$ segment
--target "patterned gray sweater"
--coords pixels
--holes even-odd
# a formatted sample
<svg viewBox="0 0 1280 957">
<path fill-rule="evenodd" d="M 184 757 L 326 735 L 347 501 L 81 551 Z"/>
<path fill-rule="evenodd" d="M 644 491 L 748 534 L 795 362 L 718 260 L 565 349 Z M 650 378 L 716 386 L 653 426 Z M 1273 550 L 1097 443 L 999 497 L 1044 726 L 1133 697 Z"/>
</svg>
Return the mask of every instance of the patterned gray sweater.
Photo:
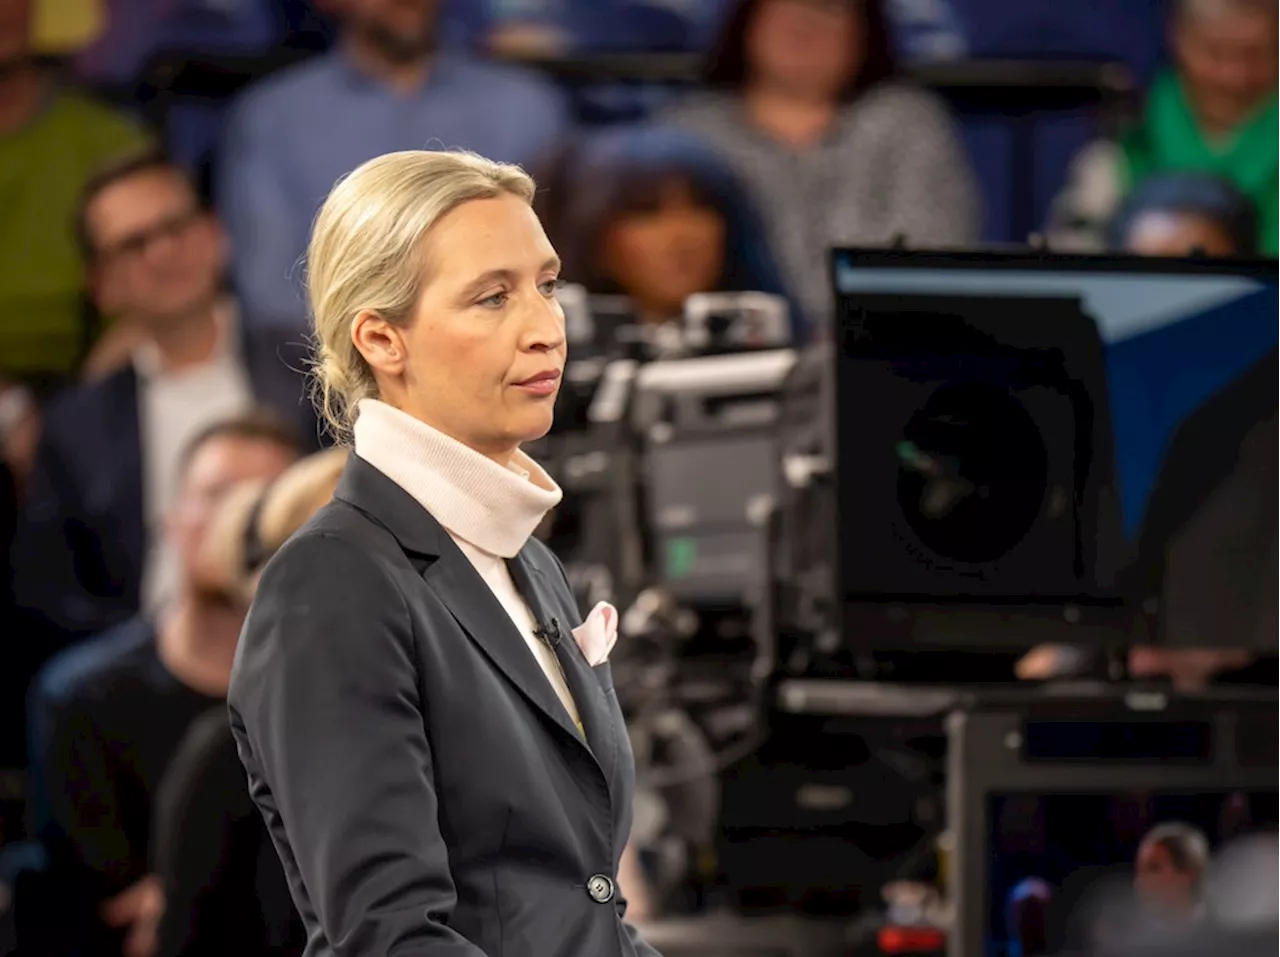
<svg viewBox="0 0 1280 957">
<path fill-rule="evenodd" d="M 747 121 L 740 98 L 726 93 L 699 92 L 677 102 L 660 114 L 661 121 L 697 134 L 726 158 L 753 198 L 784 276 L 815 329 L 828 326 L 835 315 L 829 278 L 828 251 L 834 245 L 885 246 L 901 235 L 908 244 L 931 249 L 973 245 L 980 231 L 980 202 L 972 171 L 946 107 L 934 94 L 895 82 L 873 89 L 845 108 L 825 140 L 800 152 L 767 136 Z"/>
</svg>

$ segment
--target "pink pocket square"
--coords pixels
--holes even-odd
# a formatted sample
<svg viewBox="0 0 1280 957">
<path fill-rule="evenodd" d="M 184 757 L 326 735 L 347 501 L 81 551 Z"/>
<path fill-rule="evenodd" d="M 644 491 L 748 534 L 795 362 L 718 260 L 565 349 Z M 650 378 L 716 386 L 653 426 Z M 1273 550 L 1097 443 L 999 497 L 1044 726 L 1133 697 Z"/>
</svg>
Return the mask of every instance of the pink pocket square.
<svg viewBox="0 0 1280 957">
<path fill-rule="evenodd" d="M 607 661 L 609 654 L 617 640 L 618 628 L 618 615 L 616 609 L 610 603 L 602 601 L 595 606 L 582 624 L 572 631 L 575 640 L 589 664 L 594 667 Z"/>
</svg>

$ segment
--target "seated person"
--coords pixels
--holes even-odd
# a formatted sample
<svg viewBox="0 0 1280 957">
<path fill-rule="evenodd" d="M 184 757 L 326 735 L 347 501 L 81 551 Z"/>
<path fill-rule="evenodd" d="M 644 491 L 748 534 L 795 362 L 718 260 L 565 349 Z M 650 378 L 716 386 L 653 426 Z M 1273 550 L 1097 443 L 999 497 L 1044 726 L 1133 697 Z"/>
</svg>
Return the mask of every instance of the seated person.
<svg viewBox="0 0 1280 957">
<path fill-rule="evenodd" d="M 1182 924 L 1200 919 L 1203 915 L 1202 882 L 1210 862 L 1210 847 L 1205 835 L 1193 826 L 1179 822 L 1166 822 L 1156 826 L 1144 836 L 1136 856 L 1134 886 L 1137 903 L 1146 919 L 1163 924 Z"/>
<path fill-rule="evenodd" d="M 1175 0 L 1171 25 L 1172 67 L 1158 74 L 1147 94 L 1145 108 L 1138 123 L 1123 132 L 1118 141 L 1099 141 L 1085 148 L 1073 163 L 1068 185 L 1054 203 L 1049 228 L 1050 245 L 1063 250 L 1099 250 L 1105 245 L 1107 225 L 1126 195 L 1152 175 L 1165 172 L 1193 172 L 1214 175 L 1229 182 L 1250 199 L 1258 211 L 1255 245 L 1265 255 L 1275 257 L 1278 251 L 1277 197 L 1280 151 L 1277 142 L 1277 4 L 1269 0 Z"/>
<path fill-rule="evenodd" d="M 34 681 L 29 712 L 31 790 L 39 837 L 49 852 L 52 870 L 64 884 L 68 931 L 80 935 L 79 943 L 95 954 L 118 954 L 132 935 L 143 933 L 161 898 L 149 870 L 149 837 L 154 789 L 191 722 L 224 699 L 244 611 L 243 605 L 231 602 L 202 578 L 196 557 L 212 512 L 221 496 L 240 481 L 269 480 L 284 471 L 298 454 L 290 432 L 270 415 L 251 413 L 211 425 L 183 451 L 176 480 L 179 492 L 166 518 L 166 533 L 176 555 L 179 577 L 176 600 L 162 618 L 137 617 L 105 635 L 66 651 L 49 662 Z M 126 946 L 134 954 L 137 938 Z"/>
<path fill-rule="evenodd" d="M 749 290 L 787 295 L 752 205 L 724 164 L 694 137 L 676 130 L 640 126 L 613 128 L 583 139 L 558 157 L 538 196 L 539 214 L 563 260 L 562 277 L 596 294 L 618 293 L 627 296 L 642 323 L 659 324 L 681 318 L 686 299 L 694 293 Z M 804 320 L 793 305 L 791 319 L 795 337 L 805 338 Z"/>
<path fill-rule="evenodd" d="M 1015 953 L 1021 957 L 1037 957 L 1049 953 L 1047 922 L 1047 912 L 1053 900 L 1052 890 L 1046 882 L 1038 878 L 1030 877 L 1018 883 L 1009 893 L 1005 903 L 1005 920 L 1008 937 L 1016 947 Z"/>
<path fill-rule="evenodd" d="M 711 89 L 691 93 L 662 116 L 666 120 L 703 138 L 732 164 L 760 210 L 787 283 L 793 289 L 815 329 L 829 328 L 835 320 L 827 252 L 832 245 L 887 245 L 900 238 L 915 246 L 964 247 L 980 238 L 980 200 L 970 165 L 946 106 L 932 94 L 902 81 L 897 75 L 881 0 L 744 0 L 730 13 L 705 78 Z"/>
<path fill-rule="evenodd" d="M 303 378 L 305 342 L 246 323 L 224 285 L 227 245 L 216 218 L 200 206 L 195 190 L 184 174 L 158 154 L 146 154 L 105 169 L 87 186 L 77 223 L 89 269 L 87 282 L 98 307 L 117 321 L 100 345 L 98 377 L 56 398 L 47 409 L 14 545 L 14 597 L 36 640 L 51 649 L 121 623 L 141 610 L 156 613 L 172 595 L 176 576 L 162 527 L 173 494 L 183 447 L 208 425 L 260 404 L 277 410 L 308 444 L 315 444 L 316 426 Z"/>
<path fill-rule="evenodd" d="M 283 872 L 259 812 L 252 803 L 224 705 L 220 703 L 194 722 L 177 750 L 157 792 L 153 822 L 153 865 L 164 894 L 164 910 L 158 917 L 155 957 L 235 956 L 240 957 L 280 957 L 302 953 L 306 943 L 303 928 L 290 899 Z M 285 541 L 331 498 L 347 458 L 346 450 L 332 450 L 303 459 L 270 483 L 246 482 L 225 495 L 210 525 L 197 558 L 201 579 L 231 602 L 247 608 L 259 570 Z"/>
<path fill-rule="evenodd" d="M 429 147 L 470 149 L 492 159 L 531 165 L 549 152 L 567 125 L 566 105 L 559 91 L 542 78 L 510 67 L 482 62 L 437 47 L 440 0 L 343 0 L 337 6 L 340 36 L 334 50 L 280 73 L 249 89 L 231 113 L 219 163 L 218 201 L 233 240 L 235 284 L 253 321 L 277 323 L 305 336 L 307 314 L 298 279 L 312 220 L 335 181 L 365 161 L 383 153 Z"/>
<path fill-rule="evenodd" d="M 34 381 L 38 387 L 74 374 L 87 343 L 82 256 L 70 227 L 83 187 L 103 164 L 146 148 L 148 136 L 142 128 L 60 85 L 55 78 L 37 64 L 32 47 L 35 15 L 33 0 L 0 0 L 0 367 L 0 394 L 9 382 Z"/>
<path fill-rule="evenodd" d="M 1227 182 L 1207 175 L 1182 173 L 1154 175 L 1135 189 L 1125 201 L 1109 228 L 1111 248 L 1145 256 L 1251 257 L 1257 254 L 1257 213 L 1251 201 Z"/>
</svg>

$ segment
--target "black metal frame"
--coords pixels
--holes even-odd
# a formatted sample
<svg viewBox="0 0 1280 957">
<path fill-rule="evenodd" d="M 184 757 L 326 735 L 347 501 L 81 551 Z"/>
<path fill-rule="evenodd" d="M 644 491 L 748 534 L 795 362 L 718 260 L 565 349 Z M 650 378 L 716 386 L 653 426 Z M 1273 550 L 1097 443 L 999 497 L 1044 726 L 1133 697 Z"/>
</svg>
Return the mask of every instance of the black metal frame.
<svg viewBox="0 0 1280 957">
<path fill-rule="evenodd" d="M 1236 728 L 1243 720 L 1276 720 L 1277 697 L 1274 689 L 1190 698 L 1170 697 L 1158 690 L 1118 689 L 1111 695 L 1085 698 L 1049 697 L 1008 694 L 986 703 L 970 701 L 947 716 L 947 818 L 952 845 L 948 886 L 955 917 L 949 933 L 948 957 L 983 957 L 988 910 L 988 801 L 993 795 L 1022 792 L 1105 793 L 1131 790 L 1184 791 L 1260 790 L 1276 789 L 1278 773 L 1274 753 L 1268 766 L 1247 766 L 1236 749 Z M 1213 752 L 1211 761 L 1195 766 L 1156 762 L 1137 763 L 1028 762 L 1021 757 L 1022 730 L 1028 717 L 1079 717 L 1110 714 L 1120 721 L 1154 711 L 1169 719 L 1195 717 L 1213 723 Z"/>
</svg>

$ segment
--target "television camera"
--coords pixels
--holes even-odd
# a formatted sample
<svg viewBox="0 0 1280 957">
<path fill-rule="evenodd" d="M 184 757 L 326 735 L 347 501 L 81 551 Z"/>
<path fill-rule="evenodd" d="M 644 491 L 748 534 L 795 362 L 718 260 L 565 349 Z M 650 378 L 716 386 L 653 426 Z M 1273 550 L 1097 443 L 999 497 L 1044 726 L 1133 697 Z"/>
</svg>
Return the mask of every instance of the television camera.
<svg viewBox="0 0 1280 957">
<path fill-rule="evenodd" d="M 584 607 L 606 598 L 620 607 L 624 638 L 612 657 L 617 689 L 632 732 L 639 782 L 635 838 L 656 860 L 661 884 L 673 889 L 706 868 L 720 813 L 719 772 L 759 746 L 765 685 L 772 672 L 772 636 L 758 628 L 769 577 L 766 529 L 776 482 L 775 432 L 779 390 L 794 360 L 786 301 L 765 293 L 720 293 L 691 296 L 679 322 L 646 326 L 622 297 L 590 296 L 578 286 L 560 290 L 570 350 L 555 429 L 534 452 L 567 492 L 548 534 Z"/>
</svg>

